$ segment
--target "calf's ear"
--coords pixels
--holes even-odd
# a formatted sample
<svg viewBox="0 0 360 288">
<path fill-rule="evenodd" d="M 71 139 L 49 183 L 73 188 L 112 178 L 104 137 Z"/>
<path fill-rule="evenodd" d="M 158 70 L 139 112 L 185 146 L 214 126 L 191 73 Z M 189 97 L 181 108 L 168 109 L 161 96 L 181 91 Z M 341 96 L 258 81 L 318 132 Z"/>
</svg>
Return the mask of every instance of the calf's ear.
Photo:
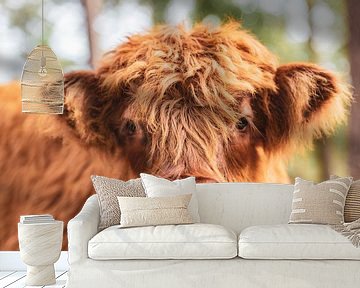
<svg viewBox="0 0 360 288">
<path fill-rule="evenodd" d="M 64 85 L 65 99 L 64 114 L 58 116 L 58 127 L 63 138 L 74 137 L 82 143 L 87 144 L 101 145 L 106 140 L 106 125 L 102 118 L 104 114 L 104 106 L 106 106 L 106 101 L 104 93 L 101 90 L 100 80 L 97 74 L 93 71 L 77 71 L 65 74 L 65 81 Z"/>
<path fill-rule="evenodd" d="M 281 66 L 276 70 L 275 80 L 278 90 L 277 92 L 270 96 L 270 111 L 272 122 L 275 137 L 283 143 L 296 140 L 292 142 L 297 145 L 298 143 L 311 144 L 312 140 L 323 136 L 330 135 L 338 125 L 346 121 L 347 117 L 347 112 L 352 98 L 349 87 L 333 74 L 314 64 L 295 63 Z"/>
</svg>

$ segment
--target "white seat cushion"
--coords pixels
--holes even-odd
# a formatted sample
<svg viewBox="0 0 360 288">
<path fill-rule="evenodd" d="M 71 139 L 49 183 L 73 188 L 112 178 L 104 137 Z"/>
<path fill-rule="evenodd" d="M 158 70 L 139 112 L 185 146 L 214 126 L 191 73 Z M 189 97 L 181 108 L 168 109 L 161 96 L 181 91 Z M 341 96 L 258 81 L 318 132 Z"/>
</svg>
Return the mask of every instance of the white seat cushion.
<svg viewBox="0 0 360 288">
<path fill-rule="evenodd" d="M 360 260 L 360 248 L 355 248 L 350 241 L 327 225 L 307 224 L 283 224 L 281 225 L 274 225 L 252 226 L 245 229 L 241 233 L 239 239 L 239 256 L 248 259 L 353 259 Z"/>
<path fill-rule="evenodd" d="M 90 258 L 99 260 L 116 259 L 225 259 L 232 258 L 237 256 L 237 238 L 234 232 L 228 230 L 224 227 L 219 225 L 196 223 L 197 224 L 179 225 L 170 225 L 139 227 L 121 228 L 114 226 L 107 228 L 96 235 L 89 241 L 88 248 L 88 253 Z"/>
</svg>

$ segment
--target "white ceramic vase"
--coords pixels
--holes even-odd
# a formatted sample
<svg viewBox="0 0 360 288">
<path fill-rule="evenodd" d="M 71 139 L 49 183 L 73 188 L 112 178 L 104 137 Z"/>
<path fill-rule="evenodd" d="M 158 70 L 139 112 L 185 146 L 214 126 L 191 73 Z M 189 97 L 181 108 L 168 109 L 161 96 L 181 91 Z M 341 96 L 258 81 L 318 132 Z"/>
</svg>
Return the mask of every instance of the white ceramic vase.
<svg viewBox="0 0 360 288">
<path fill-rule="evenodd" d="M 49 285 L 56 283 L 55 275 L 54 264 L 59 258 L 61 250 L 63 234 L 63 221 L 55 221 L 51 223 L 25 224 L 18 223 L 18 234 L 20 253 L 22 261 L 27 265 L 26 285 L 32 286 Z"/>
</svg>

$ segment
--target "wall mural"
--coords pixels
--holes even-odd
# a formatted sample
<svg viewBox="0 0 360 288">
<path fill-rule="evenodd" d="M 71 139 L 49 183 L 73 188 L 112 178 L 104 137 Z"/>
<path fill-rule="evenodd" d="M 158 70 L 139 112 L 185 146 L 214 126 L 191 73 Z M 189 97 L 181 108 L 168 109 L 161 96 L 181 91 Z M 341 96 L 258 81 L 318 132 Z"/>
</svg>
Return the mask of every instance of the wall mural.
<svg viewBox="0 0 360 288">
<path fill-rule="evenodd" d="M 279 65 L 275 56 L 252 35 L 241 28 L 239 23 L 231 21 L 216 28 L 199 24 L 188 30 L 182 27 L 158 26 L 147 33 L 133 35 L 125 42 L 107 53 L 96 70 L 70 72 L 65 75 L 65 113 L 59 116 L 29 115 L 20 113 L 20 89 L 17 83 L 0 87 L 0 97 L 7 101 L 0 107 L 2 136 L 0 140 L 0 200 L 2 225 L 6 226 L 6 233 L 1 229 L 0 250 L 18 249 L 16 224 L 20 214 L 49 213 L 66 222 L 78 212 L 87 197 L 94 193 L 89 176 L 95 174 L 124 179 L 137 178 L 141 171 L 172 179 L 195 175 L 198 182 L 288 182 L 287 162 L 294 149 L 307 148 L 314 139 L 333 133 L 335 127 L 344 121 L 351 97 L 347 86 L 330 72 L 314 64 L 300 63 Z"/>
</svg>

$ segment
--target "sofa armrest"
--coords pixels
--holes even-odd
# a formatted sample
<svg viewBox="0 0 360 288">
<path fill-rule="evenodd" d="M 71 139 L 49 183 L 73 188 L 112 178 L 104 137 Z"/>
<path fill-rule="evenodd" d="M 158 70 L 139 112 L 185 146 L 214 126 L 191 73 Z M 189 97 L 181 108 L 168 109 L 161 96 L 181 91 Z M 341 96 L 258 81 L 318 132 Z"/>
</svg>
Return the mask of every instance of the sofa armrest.
<svg viewBox="0 0 360 288">
<path fill-rule="evenodd" d="M 68 232 L 68 260 L 69 264 L 88 258 L 88 242 L 98 231 L 98 227 L 100 214 L 100 210 L 97 195 L 93 195 L 87 199 L 82 209 L 74 218 L 69 221 L 67 226 Z"/>
</svg>

